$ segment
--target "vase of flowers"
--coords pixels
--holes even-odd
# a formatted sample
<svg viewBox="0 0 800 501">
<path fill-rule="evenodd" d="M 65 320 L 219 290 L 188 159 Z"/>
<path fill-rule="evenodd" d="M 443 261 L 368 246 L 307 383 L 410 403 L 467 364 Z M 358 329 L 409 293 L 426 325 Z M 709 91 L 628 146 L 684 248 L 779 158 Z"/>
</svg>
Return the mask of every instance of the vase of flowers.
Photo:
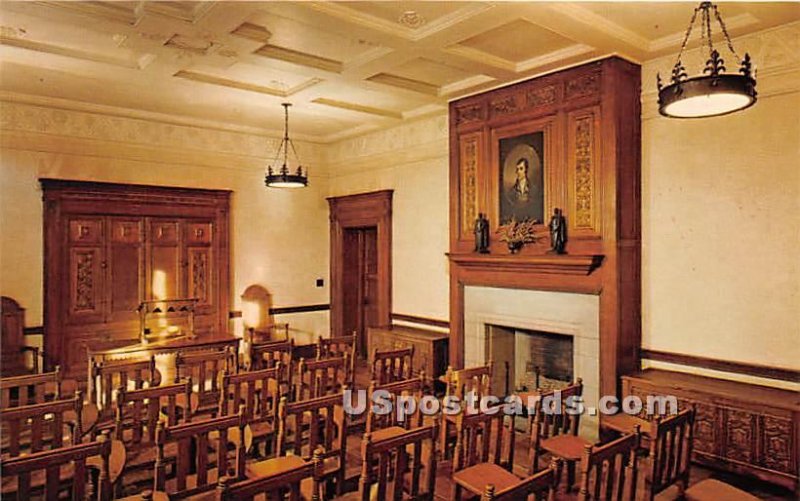
<svg viewBox="0 0 800 501">
<path fill-rule="evenodd" d="M 500 226 L 497 230 L 499 236 L 499 240 L 506 242 L 511 254 L 516 254 L 523 247 L 525 243 L 530 243 L 535 241 L 537 237 L 534 232 L 534 227 L 537 221 L 529 219 L 518 221 L 513 217 L 505 224 Z"/>
</svg>

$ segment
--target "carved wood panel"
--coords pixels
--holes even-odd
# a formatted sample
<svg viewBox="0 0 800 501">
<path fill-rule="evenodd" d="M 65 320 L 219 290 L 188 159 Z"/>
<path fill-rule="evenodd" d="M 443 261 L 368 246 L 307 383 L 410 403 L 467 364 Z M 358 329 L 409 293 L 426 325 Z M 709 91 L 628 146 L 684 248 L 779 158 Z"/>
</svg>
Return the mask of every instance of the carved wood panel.
<svg viewBox="0 0 800 501">
<path fill-rule="evenodd" d="M 135 310 L 144 294 L 144 222 L 143 218 L 133 219 L 110 218 L 111 236 L 107 253 L 108 264 L 106 277 L 107 291 L 107 321 L 136 321 L 138 316 Z"/>
<path fill-rule="evenodd" d="M 717 449 L 718 439 L 718 415 L 717 410 L 712 406 L 697 402 L 693 402 L 696 410 L 693 449 L 698 452 L 712 454 L 720 454 Z"/>
<path fill-rule="evenodd" d="M 69 223 L 70 242 L 75 243 L 94 244 L 102 242 L 103 238 L 103 223 L 102 219 L 72 219 Z"/>
<path fill-rule="evenodd" d="M 460 234 L 462 239 L 467 240 L 473 238 L 473 227 L 479 211 L 479 186 L 478 167 L 482 154 L 482 141 L 483 137 L 481 133 L 464 134 L 459 138 L 460 180 L 461 207 L 460 216 Z"/>
<path fill-rule="evenodd" d="M 198 299 L 198 307 L 208 306 L 212 306 L 214 303 L 211 284 L 213 283 L 213 262 L 211 249 L 207 247 L 188 247 L 187 252 L 188 267 L 187 274 L 187 296 Z"/>
<path fill-rule="evenodd" d="M 568 115 L 568 186 L 569 208 L 567 216 L 571 237 L 598 237 L 600 233 L 600 209 L 602 202 L 600 198 L 599 181 L 601 175 L 599 159 L 599 108 L 595 107 Z"/>
<path fill-rule="evenodd" d="M 799 458 L 793 457 L 792 451 L 796 450 L 792 441 L 793 434 L 791 420 L 766 415 L 762 417 L 761 427 L 762 431 L 762 439 L 760 464 L 768 468 L 781 472 L 790 474 L 797 471 L 797 466 L 796 462 Z"/>
<path fill-rule="evenodd" d="M 103 248 L 99 246 L 77 246 L 69 248 L 69 301 L 67 310 L 70 323 L 102 322 L 104 317 L 103 292 Z"/>
<path fill-rule="evenodd" d="M 724 430 L 725 442 L 724 456 L 730 459 L 749 463 L 754 461 L 754 454 L 755 444 L 754 439 L 755 415 L 749 412 L 731 409 L 726 409 L 726 425 Z"/>
</svg>

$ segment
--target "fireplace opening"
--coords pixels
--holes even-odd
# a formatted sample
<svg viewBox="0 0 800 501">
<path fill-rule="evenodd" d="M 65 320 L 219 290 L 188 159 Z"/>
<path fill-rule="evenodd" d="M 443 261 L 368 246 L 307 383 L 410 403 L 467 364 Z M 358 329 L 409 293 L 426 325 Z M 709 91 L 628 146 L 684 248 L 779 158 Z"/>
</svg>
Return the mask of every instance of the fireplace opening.
<svg viewBox="0 0 800 501">
<path fill-rule="evenodd" d="M 534 391 L 538 388 L 545 389 L 555 389 L 567 387 L 573 380 L 573 336 L 548 332 L 495 325 L 486 325 L 486 349 L 487 359 L 494 361 L 495 369 L 493 380 L 493 389 L 496 395 L 504 393 L 505 388 L 517 393 Z"/>
</svg>

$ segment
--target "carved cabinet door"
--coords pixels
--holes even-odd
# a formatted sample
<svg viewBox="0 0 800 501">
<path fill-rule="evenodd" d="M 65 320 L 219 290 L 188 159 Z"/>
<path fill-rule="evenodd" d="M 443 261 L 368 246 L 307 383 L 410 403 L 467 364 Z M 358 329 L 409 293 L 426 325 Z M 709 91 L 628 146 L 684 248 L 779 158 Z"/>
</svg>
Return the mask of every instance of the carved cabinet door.
<svg viewBox="0 0 800 501">
<path fill-rule="evenodd" d="M 125 218 L 111 217 L 108 222 L 109 234 L 107 252 L 106 287 L 107 321 L 111 322 L 130 321 L 137 321 L 138 317 L 136 310 L 140 301 L 144 298 L 144 222 L 142 218 Z"/>
<path fill-rule="evenodd" d="M 198 298 L 197 309 L 197 314 L 211 314 L 216 304 L 216 270 L 214 264 L 214 224 L 210 221 L 188 221 L 184 222 L 185 261 L 186 265 L 185 269 L 186 297 Z"/>
<path fill-rule="evenodd" d="M 180 243 L 180 221 L 172 219 L 150 218 L 149 222 L 147 276 L 147 292 L 146 296 L 148 300 L 157 300 L 176 299 L 184 297 L 184 293 L 181 279 L 183 275 L 182 270 L 183 264 Z"/>
<path fill-rule="evenodd" d="M 68 268 L 68 292 L 66 299 L 66 317 L 69 324 L 99 323 L 104 321 L 104 310 L 105 291 L 104 269 L 106 265 L 104 247 L 104 221 L 102 217 L 73 219 L 69 220 L 67 228 L 68 234 L 67 238 L 68 244 L 66 248 Z"/>
</svg>

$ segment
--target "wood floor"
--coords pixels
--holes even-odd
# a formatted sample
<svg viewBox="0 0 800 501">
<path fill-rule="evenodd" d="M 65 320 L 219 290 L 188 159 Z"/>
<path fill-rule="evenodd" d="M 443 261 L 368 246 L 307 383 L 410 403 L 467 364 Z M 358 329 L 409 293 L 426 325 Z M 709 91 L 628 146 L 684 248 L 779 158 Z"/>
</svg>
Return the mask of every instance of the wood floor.
<svg viewBox="0 0 800 501">
<path fill-rule="evenodd" d="M 797 500 L 796 496 L 788 490 L 774 485 L 747 478 L 709 469 L 698 465 L 692 465 L 690 485 L 708 478 L 713 478 L 724 482 L 746 491 L 762 499 L 770 501 L 787 500 Z M 450 461 L 440 461 L 437 465 L 436 498 L 444 500 L 450 499 L 452 484 L 451 478 L 452 468 Z M 353 433 L 348 437 L 347 470 L 357 475 L 361 464 L 360 450 L 361 438 L 361 433 Z M 523 476 L 528 464 L 527 454 L 528 444 L 528 437 L 522 433 L 516 433 L 515 460 L 515 469 L 519 469 L 519 474 Z M 369 384 L 369 376 L 368 367 L 364 362 L 356 367 L 356 388 L 366 388 Z M 656 498 L 664 501 L 676 498 L 677 492 L 666 491 Z M 559 494 L 558 499 L 565 500 L 577 499 L 577 493 L 566 493 L 562 490 Z"/>
</svg>

